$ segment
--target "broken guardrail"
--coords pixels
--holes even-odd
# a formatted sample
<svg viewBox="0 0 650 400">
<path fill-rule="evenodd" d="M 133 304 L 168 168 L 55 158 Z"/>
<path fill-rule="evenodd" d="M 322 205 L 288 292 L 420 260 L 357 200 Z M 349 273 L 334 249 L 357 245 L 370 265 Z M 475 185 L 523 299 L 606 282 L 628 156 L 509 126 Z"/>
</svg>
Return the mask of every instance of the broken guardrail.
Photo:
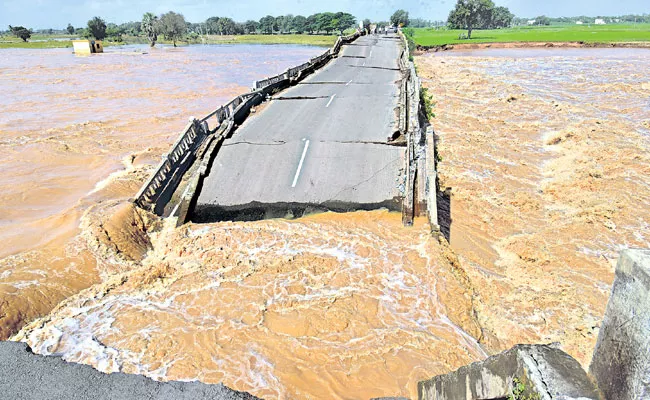
<svg viewBox="0 0 650 400">
<path fill-rule="evenodd" d="M 420 97 L 421 83 L 417 75 L 414 64 L 410 59 L 409 47 L 405 36 L 400 29 L 399 34 L 403 45 L 403 49 L 398 62 L 403 75 L 400 92 L 398 129 L 405 138 L 407 145 L 405 161 L 405 186 L 402 210 L 402 221 L 404 226 L 412 226 L 415 215 L 420 215 L 425 207 L 428 218 L 433 232 L 439 232 L 437 205 L 437 182 L 434 133 L 429 123 Z"/>
<path fill-rule="evenodd" d="M 192 117 L 174 144 L 150 177 L 144 184 L 133 200 L 135 204 L 141 208 L 162 216 L 166 207 L 180 183 L 184 175 L 198 157 L 211 156 L 206 150 L 223 141 L 237 124 L 241 124 L 249 114 L 251 108 L 259 104 L 268 96 L 280 89 L 300 80 L 310 73 L 324 65 L 331 58 L 338 55 L 342 44 L 354 41 L 363 34 L 359 30 L 355 34 L 347 36 L 339 36 L 334 46 L 322 54 L 298 66 L 288 69 L 284 73 L 255 82 L 251 92 L 238 96 L 226 104 L 218 108 L 200 120 Z"/>
</svg>

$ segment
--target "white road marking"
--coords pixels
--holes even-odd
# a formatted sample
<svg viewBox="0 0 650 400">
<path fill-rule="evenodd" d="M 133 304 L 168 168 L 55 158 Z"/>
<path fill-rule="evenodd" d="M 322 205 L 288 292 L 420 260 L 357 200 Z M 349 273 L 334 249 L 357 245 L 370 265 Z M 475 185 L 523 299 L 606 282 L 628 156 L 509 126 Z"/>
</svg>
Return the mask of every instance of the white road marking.
<svg viewBox="0 0 650 400">
<path fill-rule="evenodd" d="M 373 50 L 371 50 L 368 57 L 369 58 L 373 57 L 372 56 L 372 54 Z"/>
<path fill-rule="evenodd" d="M 351 80 L 345 85 L 348 86 L 352 83 L 352 80 Z"/>
<path fill-rule="evenodd" d="M 297 169 L 294 178 L 292 185 L 292 188 L 295 188 L 296 185 L 299 177 L 307 151 L 309 146 L 310 142 L 309 140 L 306 140 L 304 149 Z"/>
<path fill-rule="evenodd" d="M 328 108 L 332 102 L 334 98 L 337 95 L 335 94 L 333 95 L 332 95 L 329 101 L 326 106 L 326 108 Z"/>
</svg>

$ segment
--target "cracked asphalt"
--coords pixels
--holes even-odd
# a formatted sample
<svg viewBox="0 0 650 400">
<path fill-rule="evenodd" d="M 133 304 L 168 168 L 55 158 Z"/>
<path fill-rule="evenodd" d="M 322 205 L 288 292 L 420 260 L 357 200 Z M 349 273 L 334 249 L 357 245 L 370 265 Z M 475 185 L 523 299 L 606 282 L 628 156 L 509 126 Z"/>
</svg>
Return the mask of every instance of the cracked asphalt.
<svg viewBox="0 0 650 400">
<path fill-rule="evenodd" d="M 386 145 L 397 126 L 396 108 L 398 104 L 401 75 L 398 64 L 401 49 L 398 35 L 360 37 L 353 45 L 344 46 L 340 56 L 299 84 L 279 94 L 258 115 L 251 115 L 222 146 L 203 185 L 193 212 L 192 221 L 203 222 L 225 219 L 255 219 L 261 217 L 259 212 L 253 218 L 244 211 L 248 208 L 273 209 L 281 216 L 283 204 L 288 208 L 309 208 L 343 211 L 384 207 L 395 210 L 401 209 L 399 186 L 403 168 L 404 148 Z M 241 215 L 232 210 L 242 211 Z"/>
</svg>

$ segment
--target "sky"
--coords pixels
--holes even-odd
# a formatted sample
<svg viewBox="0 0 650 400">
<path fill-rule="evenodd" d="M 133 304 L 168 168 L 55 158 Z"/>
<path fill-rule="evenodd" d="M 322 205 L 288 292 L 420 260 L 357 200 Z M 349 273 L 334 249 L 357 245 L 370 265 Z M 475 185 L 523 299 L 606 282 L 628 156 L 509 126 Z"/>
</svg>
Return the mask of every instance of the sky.
<svg viewBox="0 0 650 400">
<path fill-rule="evenodd" d="M 108 22 L 120 23 L 139 20 L 146 11 L 159 14 L 169 11 L 180 12 L 189 22 L 201 22 L 211 16 L 230 17 L 237 21 L 244 21 L 250 19 L 258 20 L 262 17 L 269 14 L 273 16 L 291 14 L 309 15 L 317 12 L 332 11 L 340 11 L 349 12 L 359 19 L 369 18 L 374 21 L 387 20 L 394 11 L 401 8 L 409 12 L 410 16 L 432 20 L 445 20 L 455 4 L 455 0 L 283 0 L 80 0 L 0 0 L 0 28 L 5 29 L 9 25 L 21 25 L 32 29 L 65 28 L 69 22 L 76 27 L 85 26 L 87 21 L 96 15 Z M 507 7 L 518 17 L 533 17 L 544 14 L 550 16 L 586 16 L 636 14 L 650 13 L 650 0 L 492 0 L 498 5 Z"/>
</svg>

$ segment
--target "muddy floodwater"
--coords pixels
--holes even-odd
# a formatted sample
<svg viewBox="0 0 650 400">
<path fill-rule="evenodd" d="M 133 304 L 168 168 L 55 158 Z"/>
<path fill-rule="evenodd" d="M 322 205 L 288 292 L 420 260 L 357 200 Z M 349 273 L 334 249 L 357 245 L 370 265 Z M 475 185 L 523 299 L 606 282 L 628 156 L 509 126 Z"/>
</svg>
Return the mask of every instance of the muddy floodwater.
<svg viewBox="0 0 650 400">
<path fill-rule="evenodd" d="M 27 342 L 38 353 L 53 354 L 109 372 L 139 373 L 160 380 L 197 380 L 225 385 L 269 399 L 365 399 L 384 396 L 417 397 L 417 381 L 454 369 L 520 342 L 556 342 L 587 366 L 607 300 L 618 252 L 625 247 L 649 247 L 648 214 L 650 199 L 650 52 L 633 50 L 507 50 L 416 56 L 420 76 L 434 97 L 436 118 L 432 122 L 439 138 L 441 187 L 451 187 L 450 213 L 441 212 L 451 244 L 431 237 L 426 220 L 419 218 L 411 228 L 401 226 L 401 215 L 382 210 L 343 214 L 325 213 L 294 220 L 189 224 L 179 228 L 127 203 L 189 115 L 200 115 L 249 86 L 256 76 L 277 72 L 322 50 L 311 47 L 231 47 L 226 55 L 198 47 L 139 55 L 109 55 L 78 59 L 63 51 L 11 53 L 13 62 L 1 61 L 0 80 L 11 92 L 1 126 L 7 162 L 2 164 L 3 203 L 9 211 L 2 223 L 2 279 L 3 335 Z"/>
<path fill-rule="evenodd" d="M 436 118 L 432 122 L 439 136 L 440 186 L 451 188 L 451 244 L 476 293 L 475 310 L 485 335 L 485 343 L 492 349 L 504 349 L 516 343 L 555 342 L 588 367 L 614 276 L 614 270 L 620 250 L 631 247 L 650 248 L 650 51 L 646 49 L 500 49 L 429 54 L 416 57 L 421 78 L 434 97 Z"/>
<path fill-rule="evenodd" d="M 190 116 L 200 117 L 239 94 L 249 90 L 254 80 L 280 72 L 322 52 L 323 48 L 300 46 L 194 46 L 181 48 L 115 47 L 107 49 L 105 54 L 76 58 L 69 49 L 41 50 L 0 50 L 0 110 L 0 148 L 3 158 L 0 164 L 0 318 L 0 338 L 6 338 L 25 322 L 48 312 L 62 299 L 101 280 L 101 263 L 87 248 L 79 227 L 81 216 L 93 205 L 106 200 L 133 196 L 142 181 L 182 130 Z"/>
</svg>

